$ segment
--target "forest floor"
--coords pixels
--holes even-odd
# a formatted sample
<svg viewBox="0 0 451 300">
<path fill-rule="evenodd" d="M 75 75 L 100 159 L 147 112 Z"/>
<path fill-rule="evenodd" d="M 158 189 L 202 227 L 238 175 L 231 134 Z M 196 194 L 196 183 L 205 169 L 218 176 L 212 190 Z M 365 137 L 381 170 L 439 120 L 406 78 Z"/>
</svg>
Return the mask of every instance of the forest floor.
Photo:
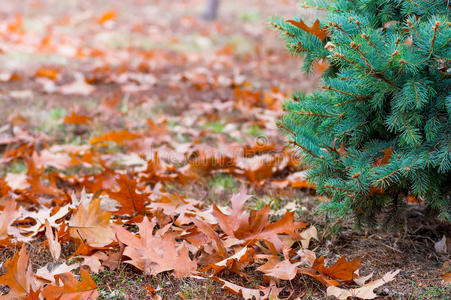
<svg viewBox="0 0 451 300">
<path fill-rule="evenodd" d="M 78 0 L 25 0 L 21 1 L 4 1 L 0 7 L 0 166 L 0 208 L 5 207 L 12 195 L 25 210 L 40 212 L 36 207 L 53 207 L 67 203 L 36 195 L 49 193 L 56 199 L 66 199 L 74 190 L 79 197 L 82 188 L 95 194 L 115 187 L 115 176 L 126 174 L 137 180 L 145 192 L 157 194 L 156 190 L 200 202 L 195 206 L 229 205 L 231 197 L 244 185 L 252 198 L 246 203 L 246 209 L 262 210 L 268 203 L 271 208 L 270 219 L 277 220 L 288 210 L 295 211 L 295 220 L 313 224 L 318 229 L 318 239 L 310 244 L 317 256 L 324 256 L 332 263 L 345 254 L 348 259 L 361 258 L 360 276 L 372 273 L 375 280 L 390 271 L 401 270 L 394 280 L 376 290 L 380 299 L 451 299 L 451 290 L 441 279 L 442 267 L 451 257 L 434 252 L 434 244 L 445 235 L 451 237 L 450 227 L 432 220 L 420 219 L 422 205 L 408 204 L 409 216 L 401 233 L 386 233 L 381 228 L 368 232 L 356 229 L 350 218 L 328 219 L 318 209 L 326 199 L 315 195 L 315 190 L 306 183 L 296 157 L 285 145 L 275 123 L 281 114 L 281 103 L 294 91 L 310 92 L 317 87 L 319 74 L 303 75 L 300 70 L 301 60 L 286 54 L 283 41 L 268 25 L 268 16 L 279 15 L 288 17 L 301 16 L 311 22 L 319 16 L 297 7 L 297 0 L 223 0 L 218 21 L 206 22 L 199 18 L 204 4 L 201 0 L 167 1 L 128 0 L 124 1 Z M 234 299 L 239 297 L 225 292 L 217 281 L 194 278 L 175 278 L 171 271 L 149 276 L 130 264 L 121 264 L 118 268 L 91 272 L 101 299 L 142 299 L 161 296 L 171 299 Z M 280 298 L 326 299 L 326 287 L 312 278 L 299 274 L 293 280 L 276 282 L 283 289 Z M 26 243 L 34 272 L 53 260 L 44 242 L 44 220 L 41 226 Z M 255 289 L 264 285 L 262 273 L 256 271 L 256 265 L 247 265 L 240 276 L 226 269 L 217 276 L 236 284 Z M 9 242 L 0 245 L 0 265 L 20 250 L 20 243 Z M 70 264 L 78 245 L 75 241 L 65 241 L 60 260 Z M 149 161 L 158 159 L 162 161 L 159 167 L 149 171 Z M 77 253 L 87 256 L 96 251 L 78 248 Z M 0 292 L 7 293 L 11 289 L 0 285 Z M 92 174 L 102 177 L 102 182 L 93 179 Z M 38 178 L 38 188 L 30 178 Z M 156 294 L 149 296 L 149 289 L 155 289 Z M 26 222 L 15 222 L 16 226 L 24 226 Z M 7 272 L 3 264 L 0 274 Z M 150 178 L 146 187 L 143 178 Z M 118 217 L 115 222 L 127 222 Z M 37 225 L 37 219 L 28 225 Z"/>
</svg>

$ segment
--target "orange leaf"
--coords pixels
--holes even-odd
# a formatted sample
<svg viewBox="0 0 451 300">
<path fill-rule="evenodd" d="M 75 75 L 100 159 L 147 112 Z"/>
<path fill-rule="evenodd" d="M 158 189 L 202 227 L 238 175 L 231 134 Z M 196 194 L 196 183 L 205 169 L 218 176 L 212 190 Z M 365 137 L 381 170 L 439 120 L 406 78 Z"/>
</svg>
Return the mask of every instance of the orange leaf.
<svg viewBox="0 0 451 300">
<path fill-rule="evenodd" d="M 315 260 L 312 268 L 325 275 L 333 279 L 340 280 L 340 281 L 349 282 L 353 281 L 353 279 L 357 277 L 355 273 L 359 268 L 361 263 L 361 258 L 356 258 L 351 261 L 347 261 L 345 257 L 343 256 L 333 265 L 331 267 L 325 268 L 324 261 L 324 257 L 321 257 Z"/>
<path fill-rule="evenodd" d="M 64 119 L 64 123 L 69 124 L 75 124 L 77 125 L 88 124 L 94 120 L 91 117 L 83 115 L 80 115 L 74 112 L 73 111 L 70 115 L 66 115 Z"/>
<path fill-rule="evenodd" d="M 90 276 L 88 271 L 84 269 L 80 269 L 81 281 L 76 280 L 72 273 L 65 273 L 55 276 L 62 281 L 62 286 L 49 285 L 45 287 L 42 293 L 45 299 L 58 299 L 62 300 L 83 299 L 89 300 L 93 299 L 97 299 L 99 296 L 96 283 L 94 281 Z"/>
<path fill-rule="evenodd" d="M 58 71 L 53 68 L 47 68 L 43 67 L 39 69 L 38 69 L 35 74 L 35 77 L 42 77 L 54 80 L 58 79 L 59 74 Z"/>
<path fill-rule="evenodd" d="M 110 221 L 111 213 L 102 210 L 100 206 L 101 198 L 97 198 L 90 201 L 89 200 L 86 195 L 82 194 L 82 197 L 80 205 L 72 216 L 69 222 L 69 232 L 72 237 L 78 240 L 81 240 L 83 244 L 86 244 L 92 247 L 103 247 L 111 243 L 115 240 L 114 234 L 110 225 Z"/>
<path fill-rule="evenodd" d="M 7 202 L 5 207 L 3 211 L 0 215 L 0 241 L 8 238 L 8 229 L 13 222 L 19 217 L 19 213 L 16 208 L 16 204 L 14 200 L 11 200 Z"/>
<path fill-rule="evenodd" d="M 197 269 L 197 265 L 196 261 L 192 261 L 185 243 L 176 243 L 176 236 L 170 232 L 166 232 L 162 233 L 157 231 L 154 236 L 153 231 L 157 223 L 148 221 L 147 217 L 140 223 L 136 224 L 139 229 L 140 236 L 138 237 L 120 226 L 115 226 L 116 235 L 119 241 L 127 245 L 124 251 L 123 255 L 132 258 L 127 263 L 131 264 L 147 273 L 154 275 L 167 271 L 174 270 L 174 275 L 179 278 L 188 276 Z"/>
<path fill-rule="evenodd" d="M 137 184 L 135 180 L 129 179 L 126 175 L 120 174 L 118 179 L 116 179 L 116 183 L 120 186 L 120 190 L 116 192 L 108 192 L 109 196 L 120 203 L 122 207 L 114 214 L 127 214 L 132 215 L 136 213 L 140 213 L 144 211 L 145 205 L 150 201 L 147 193 L 137 193 Z"/>
<path fill-rule="evenodd" d="M 36 289 L 37 291 L 36 284 L 29 260 L 29 256 L 26 252 L 25 246 L 22 246 L 21 250 L 17 253 L 11 258 L 7 260 L 5 264 L 7 272 L 5 275 L 0 276 L 0 284 L 8 285 L 10 289 L 9 293 L 1 298 L 5 297 L 8 299 L 19 299 L 23 297 L 28 296 L 31 291 Z"/>
<path fill-rule="evenodd" d="M 113 20 L 117 17 L 117 12 L 114 10 L 109 10 L 105 12 L 104 13 L 99 19 L 98 17 L 97 23 L 102 25 L 107 22 Z"/>
<path fill-rule="evenodd" d="M 287 22 L 301 29 L 310 34 L 315 36 L 323 42 L 327 35 L 327 27 L 320 28 L 320 21 L 317 19 L 314 23 L 312 27 L 307 26 L 303 21 L 301 18 L 299 21 L 291 20 L 287 20 Z"/>
<path fill-rule="evenodd" d="M 393 148 L 391 147 L 386 149 L 384 149 L 380 151 L 384 153 L 384 156 L 376 161 L 373 165 L 374 166 L 380 166 L 388 164 L 393 155 Z"/>
<path fill-rule="evenodd" d="M 115 142 L 120 145 L 124 145 L 124 141 L 127 140 L 132 140 L 136 139 L 140 137 L 140 135 L 136 133 L 132 133 L 127 130 L 129 129 L 123 129 L 125 130 L 117 131 L 112 131 L 104 134 L 98 137 L 95 137 L 90 140 L 90 144 L 95 144 L 104 142 L 109 141 Z"/>
</svg>

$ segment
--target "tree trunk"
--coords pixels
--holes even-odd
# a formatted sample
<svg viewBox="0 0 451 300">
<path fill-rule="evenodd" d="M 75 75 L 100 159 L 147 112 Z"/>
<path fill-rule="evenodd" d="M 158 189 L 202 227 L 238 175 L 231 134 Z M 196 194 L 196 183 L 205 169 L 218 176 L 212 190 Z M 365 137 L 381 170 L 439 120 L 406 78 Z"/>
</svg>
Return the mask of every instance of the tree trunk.
<svg viewBox="0 0 451 300">
<path fill-rule="evenodd" d="M 211 21 L 211 20 L 215 20 L 217 17 L 218 10 L 219 6 L 219 1 L 221 0 L 207 0 L 206 6 L 203 15 L 202 14 L 203 19 Z"/>
</svg>

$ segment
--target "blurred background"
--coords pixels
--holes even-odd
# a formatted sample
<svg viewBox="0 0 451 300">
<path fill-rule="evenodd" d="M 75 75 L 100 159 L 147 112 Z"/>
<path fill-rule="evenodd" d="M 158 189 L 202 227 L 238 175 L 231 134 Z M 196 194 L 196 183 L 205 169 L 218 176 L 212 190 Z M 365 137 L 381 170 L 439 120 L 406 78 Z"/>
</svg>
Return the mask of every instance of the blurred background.
<svg viewBox="0 0 451 300">
<path fill-rule="evenodd" d="M 310 82 L 300 79 L 301 74 L 298 70 L 301 62 L 285 53 L 284 45 L 277 33 L 268 26 L 268 17 L 275 15 L 291 17 L 296 15 L 306 17 L 303 10 L 298 8 L 297 0 L 221 0 L 216 20 L 207 21 L 202 17 L 210 0 L 179 0 L 175 1 L 137 0 L 114 1 L 96 0 L 32 0 L 14 1 L 2 0 L 0 7 L 0 85 L 3 116 L 16 111 L 25 114 L 31 99 L 47 108 L 56 106 L 53 97 L 40 98 L 44 95 L 61 95 L 60 87 L 83 78 L 94 88 L 79 86 L 80 91 L 67 91 L 62 93 L 83 102 L 104 97 L 105 89 L 128 91 L 110 84 L 117 80 L 106 80 L 113 68 L 133 69 L 138 74 L 153 74 L 137 85 L 141 87 L 127 90 L 133 93 L 164 89 L 170 83 L 167 74 L 193 70 L 200 67 L 218 71 L 222 63 L 222 73 L 240 77 L 242 81 L 251 80 L 256 89 L 275 86 L 289 93 L 294 88 L 304 90 L 311 88 Z M 228 64 L 224 65 L 218 57 L 218 50 L 227 55 Z M 57 97 L 56 102 L 75 100 Z M 36 74 L 40 67 L 45 67 L 42 74 Z M 129 79 L 123 79 L 120 85 L 125 85 Z M 307 20 L 316 18 L 307 16 Z"/>
</svg>

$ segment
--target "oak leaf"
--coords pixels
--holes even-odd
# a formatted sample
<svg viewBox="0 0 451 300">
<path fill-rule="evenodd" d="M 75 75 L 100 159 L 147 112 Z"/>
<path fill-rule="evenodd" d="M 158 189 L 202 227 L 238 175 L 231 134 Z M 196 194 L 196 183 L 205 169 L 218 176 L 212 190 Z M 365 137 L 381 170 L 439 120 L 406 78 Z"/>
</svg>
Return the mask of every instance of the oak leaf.
<svg viewBox="0 0 451 300">
<path fill-rule="evenodd" d="M 127 214 L 132 215 L 137 213 L 141 213 L 145 210 L 145 205 L 149 202 L 149 198 L 147 193 L 138 193 L 137 191 L 138 189 L 136 181 L 129 179 L 126 175 L 120 174 L 116 181 L 120 188 L 118 192 L 107 192 L 112 199 L 117 201 L 122 206 L 119 210 L 114 213 L 117 214 Z"/>
<path fill-rule="evenodd" d="M 288 260 L 284 260 L 279 262 L 271 269 L 264 271 L 265 275 L 276 279 L 287 280 L 292 280 L 296 276 L 298 268 L 297 268 L 301 263 L 302 262 L 293 263 L 295 264 L 292 263 Z"/>
<path fill-rule="evenodd" d="M 61 284 L 60 286 L 50 285 L 46 286 L 41 294 L 47 299 L 72 300 L 77 299 L 82 300 L 86 300 L 97 299 L 99 296 L 97 289 L 97 286 L 93 279 L 90 277 L 89 272 L 83 269 L 80 269 L 81 281 L 76 280 L 72 273 L 65 273 L 55 276 Z"/>
<path fill-rule="evenodd" d="M 343 289 L 333 286 L 328 287 L 327 292 L 327 296 L 333 296 L 340 300 L 345 300 L 350 297 L 356 297 L 362 299 L 373 299 L 377 297 L 373 290 L 393 280 L 396 275 L 401 271 L 399 270 L 396 271 L 388 272 L 382 278 L 368 283 L 359 288 L 355 288 L 347 290 Z"/>
<path fill-rule="evenodd" d="M 157 232 L 154 236 L 153 231 L 156 223 L 144 218 L 142 222 L 137 224 L 140 236 L 138 237 L 120 226 L 114 226 L 116 234 L 118 240 L 126 245 L 123 255 L 128 257 L 132 260 L 124 261 L 131 264 L 147 273 L 154 275 L 162 272 L 174 270 L 174 275 L 179 278 L 189 276 L 191 272 L 197 270 L 197 263 L 191 260 L 185 243 L 176 243 L 174 234 L 170 232 L 161 233 Z"/>
<path fill-rule="evenodd" d="M 9 228 L 18 217 L 19 213 L 16 208 L 16 204 L 15 201 L 11 200 L 7 202 L 3 211 L 0 215 L 0 241 L 8 239 L 8 230 Z"/>
<path fill-rule="evenodd" d="M 5 264 L 7 272 L 5 275 L 0 276 L 0 284 L 8 285 L 10 289 L 9 293 L 3 296 L 0 296 L 0 299 L 19 299 L 28 295 L 31 291 L 39 289 L 36 282 L 32 271 L 31 264 L 29 264 L 29 256 L 26 252 L 25 246 L 23 246 L 19 252 L 20 253 L 15 253 L 13 257 L 7 260 Z"/>
<path fill-rule="evenodd" d="M 361 263 L 361 258 L 356 258 L 351 261 L 347 261 L 343 255 L 336 263 L 330 267 L 326 268 L 325 265 L 325 257 L 316 258 L 311 268 L 300 268 L 299 271 L 300 273 L 308 275 L 316 279 L 322 283 L 327 286 L 336 286 L 340 285 L 340 282 L 351 282 L 358 277 L 355 273 L 359 268 Z"/>
<path fill-rule="evenodd" d="M 125 141 L 128 140 L 132 140 L 136 139 L 140 137 L 140 135 L 136 133 L 132 133 L 127 130 L 129 129 L 123 129 L 125 130 L 115 131 L 111 131 L 107 133 L 100 135 L 102 136 L 95 137 L 90 140 L 90 144 L 96 144 L 105 142 L 109 141 L 114 142 L 122 146 L 123 146 Z"/>
<path fill-rule="evenodd" d="M 103 211 L 100 206 L 101 198 L 96 198 L 87 204 L 82 202 L 72 216 L 69 222 L 69 232 L 72 237 L 85 243 L 92 247 L 103 247 L 109 244 L 115 240 L 115 237 L 112 229 L 110 225 L 110 221 L 111 213 Z"/>
<path fill-rule="evenodd" d="M 45 223 L 46 230 L 45 233 L 47 239 L 48 245 L 49 250 L 54 261 L 56 261 L 59 259 L 61 252 L 61 245 L 58 241 L 58 237 L 55 237 L 51 226 L 48 220 L 46 220 Z"/>
<path fill-rule="evenodd" d="M 252 299 L 258 300 L 262 299 L 262 298 L 258 289 L 251 289 L 240 286 L 224 280 L 213 275 L 212 279 L 216 281 L 222 285 L 222 288 L 226 289 L 229 292 L 233 294 L 241 296 L 243 299 L 248 300 L 254 300 Z"/>
<path fill-rule="evenodd" d="M 301 18 L 299 21 L 291 20 L 287 20 L 287 22 L 295 26 L 312 35 L 316 36 L 319 40 L 324 41 L 327 35 L 327 27 L 320 28 L 320 21 L 317 19 L 312 26 L 312 27 L 307 26 L 303 21 Z"/>
<path fill-rule="evenodd" d="M 64 119 L 64 123 L 69 124 L 82 125 L 86 125 L 92 122 L 93 120 L 91 117 L 83 115 L 78 114 L 72 111 L 70 115 L 66 115 Z"/>
<path fill-rule="evenodd" d="M 266 242 L 273 252 L 278 252 L 283 248 L 283 244 L 278 235 L 282 234 L 291 236 L 297 239 L 301 238 L 297 231 L 306 227 L 309 224 L 302 222 L 294 222 L 294 212 L 288 212 L 279 220 L 270 224 L 268 222 L 270 206 L 268 205 L 259 210 L 252 210 L 251 213 L 243 212 L 244 203 L 250 198 L 243 188 L 239 194 L 233 196 L 231 200 L 232 204 L 232 211 L 230 215 L 224 214 L 215 204 L 213 207 L 213 214 L 216 218 L 221 229 L 229 236 L 246 242 L 246 244 L 251 244 L 262 240 Z"/>
<path fill-rule="evenodd" d="M 393 148 L 391 147 L 386 149 L 384 149 L 380 151 L 384 153 L 383 157 L 382 157 L 375 162 L 374 162 L 373 166 L 380 166 L 388 164 L 393 155 Z"/>
</svg>

